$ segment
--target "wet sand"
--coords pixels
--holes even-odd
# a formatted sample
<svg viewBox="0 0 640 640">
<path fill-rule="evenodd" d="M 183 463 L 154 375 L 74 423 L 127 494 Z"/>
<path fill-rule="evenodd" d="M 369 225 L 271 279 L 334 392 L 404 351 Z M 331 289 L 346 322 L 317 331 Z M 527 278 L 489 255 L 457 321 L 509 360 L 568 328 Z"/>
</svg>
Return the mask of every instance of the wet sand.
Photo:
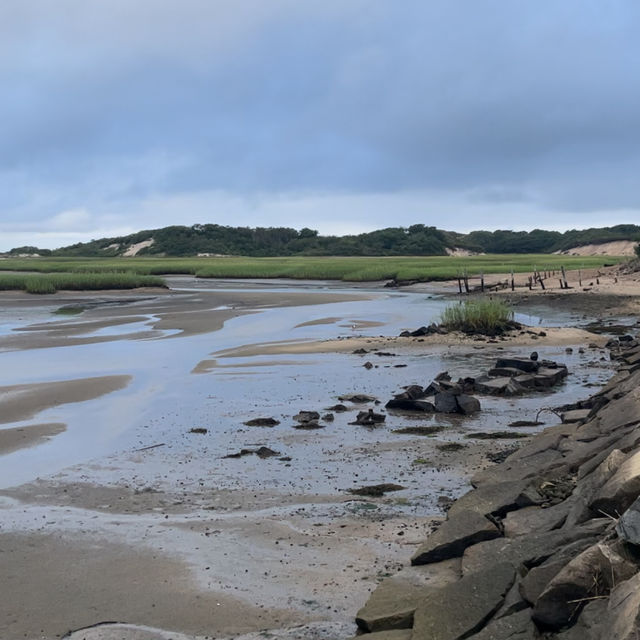
<svg viewBox="0 0 640 640">
<path fill-rule="evenodd" d="M 74 403 L 87 401 L 126 387 L 132 378 L 127 375 L 119 375 L 53 382 L 26 384 L 0 387 L 0 425 L 29 419 L 46 409 L 64 404 Z"/>
<path fill-rule="evenodd" d="M 501 352 L 528 354 L 533 347 L 556 359 L 564 357 L 564 345 L 603 345 L 605 337 L 570 328 L 537 328 L 507 341 L 421 339 L 380 338 L 371 332 L 383 323 L 362 315 L 340 315 L 307 306 L 307 320 L 292 322 L 291 329 L 334 331 L 335 337 L 370 328 L 369 335 L 326 339 L 278 340 L 268 345 L 255 340 L 263 309 L 371 299 L 367 292 L 339 293 L 193 291 L 145 296 L 127 293 L 124 306 L 98 296 L 58 296 L 55 303 L 100 302 L 78 317 L 37 323 L 15 336 L 0 336 L 0 349 L 31 350 L 34 346 L 89 349 L 100 342 L 148 341 L 182 353 L 190 337 L 204 336 L 188 352 L 198 355 L 186 370 L 184 385 L 198 384 L 184 400 L 169 386 L 166 401 L 153 417 L 141 418 L 133 439 L 120 450 L 0 492 L 0 549 L 7 578 L 0 586 L 0 636 L 54 638 L 66 632 L 109 620 L 135 626 L 109 625 L 99 628 L 99 640 L 144 637 L 136 624 L 183 633 L 187 638 L 231 636 L 266 629 L 278 630 L 317 621 L 303 629 L 273 632 L 274 638 L 345 638 L 355 629 L 350 621 L 381 578 L 398 571 L 443 512 L 441 504 L 465 491 L 468 475 L 491 464 L 486 455 L 510 450 L 518 441 L 479 442 L 464 437 L 484 422 L 501 423 L 581 394 L 580 386 L 595 386 L 608 377 L 608 363 L 596 348 L 569 357 L 574 386 L 551 396 L 523 400 L 483 399 L 484 416 L 470 420 L 435 418 L 447 428 L 432 438 L 392 434 L 392 429 L 425 422 L 389 413 L 386 426 L 376 430 L 348 425 L 359 408 L 355 405 L 320 432 L 296 431 L 291 417 L 298 409 L 328 408 L 342 391 L 370 391 L 384 400 L 402 384 L 425 383 L 432 368 L 445 361 L 455 375 L 474 370 Z M 128 384 L 121 375 L 97 377 L 78 387 L 79 380 L 4 386 L 15 421 L 45 410 L 61 398 L 80 403 L 111 378 L 110 384 Z M 207 339 L 233 319 L 254 319 L 232 348 L 212 350 Z M 380 498 L 359 498 L 345 490 L 380 481 L 382 476 L 407 488 Z M 263 461 L 252 455 L 235 460 L 221 459 L 224 453 L 262 445 L 273 447 L 280 455 Z M 397 352 L 399 356 L 375 358 L 376 369 L 363 374 L 364 357 L 350 354 L 359 347 Z M 283 423 L 272 429 L 241 426 L 244 420 L 273 412 Z M 235 387 L 247 395 L 241 405 L 225 392 Z M 91 324 L 90 332 L 114 329 L 113 335 L 83 335 L 85 321 Z M 461 443 L 459 451 L 439 451 L 436 444 Z M 47 392 L 47 386 L 69 384 L 59 395 Z M 189 433 L 190 427 L 204 425 L 209 431 L 202 435 Z M 173 637 L 149 630 L 144 638 Z M 131 323 L 135 331 L 121 333 Z"/>
<path fill-rule="evenodd" d="M 0 456 L 10 453 L 19 449 L 36 445 L 65 431 L 66 425 L 62 423 L 48 423 L 44 424 L 35 424 L 22 427 L 17 427 L 0 430 Z"/>
</svg>

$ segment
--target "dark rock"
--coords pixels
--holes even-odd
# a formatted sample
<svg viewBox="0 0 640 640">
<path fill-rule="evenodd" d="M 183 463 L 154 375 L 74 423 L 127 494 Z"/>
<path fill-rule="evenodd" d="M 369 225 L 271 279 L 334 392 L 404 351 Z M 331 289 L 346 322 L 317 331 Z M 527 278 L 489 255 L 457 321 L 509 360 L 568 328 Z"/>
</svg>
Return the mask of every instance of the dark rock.
<svg viewBox="0 0 640 640">
<path fill-rule="evenodd" d="M 431 332 L 428 327 L 424 326 L 422 326 L 417 329 L 408 333 L 413 337 L 420 337 L 425 336 L 430 334 Z"/>
<path fill-rule="evenodd" d="M 348 409 L 345 405 L 341 404 L 337 404 L 327 408 L 327 410 L 332 411 L 339 413 L 348 411 Z"/>
<path fill-rule="evenodd" d="M 225 458 L 239 458 L 248 455 L 256 454 L 261 458 L 266 458 L 274 456 L 279 456 L 279 453 L 265 446 L 262 446 L 257 449 L 241 449 L 239 452 L 230 454 L 222 457 Z"/>
<path fill-rule="evenodd" d="M 455 640 L 468 637 L 481 630 L 491 616 L 497 611 L 514 581 L 515 573 L 513 567 L 507 564 L 496 564 L 491 570 L 464 577 L 457 582 L 426 594 L 422 604 L 415 610 L 412 640 Z"/>
<path fill-rule="evenodd" d="M 503 617 L 493 620 L 483 629 L 478 633 L 471 636 L 465 636 L 470 640 L 535 640 L 538 636 L 536 628 L 531 619 L 530 610 L 524 609 L 505 617 Z"/>
<path fill-rule="evenodd" d="M 443 391 L 445 392 L 436 393 L 434 399 L 435 410 L 438 412 L 447 413 L 458 413 L 458 406 L 455 395 L 449 391 Z"/>
<path fill-rule="evenodd" d="M 640 452 L 637 452 L 626 460 L 615 473 L 596 494 L 589 504 L 590 509 L 596 513 L 604 513 L 617 518 L 628 509 L 640 494 Z"/>
<path fill-rule="evenodd" d="M 587 598 L 609 592 L 615 585 L 632 577 L 636 572 L 635 566 L 621 557 L 609 547 L 601 543 L 597 543 L 584 551 L 566 565 L 549 583 L 537 600 L 533 609 L 532 618 L 541 628 L 558 629 L 569 625 L 577 618 L 577 613 L 584 605 Z"/>
<path fill-rule="evenodd" d="M 381 483 L 383 484 L 371 485 L 358 488 L 349 489 L 348 492 L 355 495 L 374 497 L 381 497 L 388 492 L 393 492 L 405 489 L 403 486 L 391 483 Z"/>
<path fill-rule="evenodd" d="M 368 350 L 367 350 L 363 348 L 360 348 L 355 350 L 351 353 L 359 355 L 363 355 L 368 353 Z"/>
<path fill-rule="evenodd" d="M 515 368 L 528 373 L 536 373 L 539 367 L 538 363 L 530 359 L 506 358 L 501 358 L 497 360 L 495 368 Z"/>
<path fill-rule="evenodd" d="M 422 400 L 401 399 L 395 398 L 386 403 L 385 408 L 402 411 L 412 411 L 425 413 L 430 413 L 435 411 L 435 407 L 432 403 Z"/>
<path fill-rule="evenodd" d="M 616 531 L 619 537 L 626 542 L 640 547 L 640 498 L 637 498 L 633 503 L 623 514 L 616 526 Z"/>
<path fill-rule="evenodd" d="M 404 391 L 393 396 L 397 399 L 411 399 L 409 400 L 418 399 L 426 396 L 422 387 L 418 385 L 408 385 Z"/>
<path fill-rule="evenodd" d="M 376 399 L 375 397 L 364 394 L 359 394 L 348 394 L 341 396 L 338 398 L 341 402 L 348 401 L 357 404 L 361 404 L 375 401 Z"/>
<path fill-rule="evenodd" d="M 438 373 L 435 377 L 434 380 L 439 382 L 442 381 L 451 381 L 451 377 L 448 372 L 448 371 Z"/>
<path fill-rule="evenodd" d="M 501 534 L 496 525 L 479 513 L 471 511 L 464 511 L 454 515 L 442 523 L 440 527 L 428 537 L 426 541 L 421 545 L 411 558 L 412 565 L 422 565 L 462 556 L 466 548 L 479 542 L 499 537 Z"/>
<path fill-rule="evenodd" d="M 204 428 L 199 428 L 198 427 L 190 429 L 189 433 L 200 434 L 204 434 L 208 433 L 208 429 Z"/>
<path fill-rule="evenodd" d="M 372 408 L 358 413 L 355 421 L 354 421 L 349 424 L 355 425 L 372 426 L 384 422 L 386 418 L 385 414 L 375 413 Z"/>
<path fill-rule="evenodd" d="M 255 418 L 243 423 L 247 426 L 272 427 L 276 425 L 280 424 L 280 421 L 270 417 L 264 418 Z"/>
<path fill-rule="evenodd" d="M 301 423 L 306 423 L 316 421 L 320 418 L 320 414 L 315 411 L 300 411 L 299 413 L 293 416 L 293 419 Z"/>
<path fill-rule="evenodd" d="M 326 422 L 333 422 L 334 420 L 335 419 L 333 414 L 331 413 L 327 413 L 322 416 L 322 420 Z"/>
<path fill-rule="evenodd" d="M 538 352 L 535 351 L 530 354 L 530 360 L 535 361 L 537 361 L 539 357 L 539 356 Z"/>
<path fill-rule="evenodd" d="M 477 412 L 481 410 L 481 406 L 479 401 L 475 397 L 464 394 L 461 394 L 456 397 L 458 412 L 464 415 L 469 415 L 473 413 Z"/>
<path fill-rule="evenodd" d="M 369 369 L 373 368 L 374 365 L 371 362 L 367 361 L 362 366 L 367 369 Z"/>
<path fill-rule="evenodd" d="M 294 429 L 303 430 L 313 430 L 318 429 L 325 428 L 325 425 L 320 424 L 317 420 L 312 420 L 305 422 L 301 422 L 292 426 Z"/>
<path fill-rule="evenodd" d="M 611 640 L 637 640 L 640 634 L 640 574 L 636 574 L 634 577 L 618 585 L 612 590 L 605 619 L 603 623 L 603 629 L 606 629 L 608 636 Z"/>
</svg>

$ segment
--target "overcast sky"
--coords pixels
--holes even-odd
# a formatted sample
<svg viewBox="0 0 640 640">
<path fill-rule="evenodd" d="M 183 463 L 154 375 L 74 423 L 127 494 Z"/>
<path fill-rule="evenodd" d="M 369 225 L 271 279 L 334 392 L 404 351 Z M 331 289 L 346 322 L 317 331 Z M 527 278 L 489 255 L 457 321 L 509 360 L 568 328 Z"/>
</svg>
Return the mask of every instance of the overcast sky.
<svg viewBox="0 0 640 640">
<path fill-rule="evenodd" d="M 305 226 L 336 235 L 420 223 L 461 231 L 476 229 L 585 228 L 640 220 L 640 3 L 634 0 L 239 0 L 5 0 L 0 5 L 0 251 L 24 244 L 52 247 L 172 224 L 215 223 L 238 226 Z"/>
</svg>

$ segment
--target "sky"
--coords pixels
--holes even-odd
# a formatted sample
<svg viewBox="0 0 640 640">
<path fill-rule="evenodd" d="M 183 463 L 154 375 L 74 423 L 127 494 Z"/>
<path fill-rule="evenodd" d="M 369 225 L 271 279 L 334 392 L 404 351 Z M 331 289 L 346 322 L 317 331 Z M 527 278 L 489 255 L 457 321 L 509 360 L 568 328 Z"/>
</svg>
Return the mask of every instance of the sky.
<svg viewBox="0 0 640 640">
<path fill-rule="evenodd" d="M 339 235 L 420 223 L 463 232 L 478 229 L 566 229 L 640 222 L 640 3 L 632 0 L 242 0 L 2 0 L 0 8 L 0 251 L 25 244 L 48 248 L 173 224 L 215 223 L 224 225 L 308 227 Z"/>
</svg>

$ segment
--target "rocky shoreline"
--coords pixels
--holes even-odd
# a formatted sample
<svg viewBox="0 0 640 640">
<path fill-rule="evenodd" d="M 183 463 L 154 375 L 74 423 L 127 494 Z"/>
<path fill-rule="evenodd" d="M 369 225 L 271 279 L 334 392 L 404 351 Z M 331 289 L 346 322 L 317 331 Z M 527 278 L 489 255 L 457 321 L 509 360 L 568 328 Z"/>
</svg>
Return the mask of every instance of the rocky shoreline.
<svg viewBox="0 0 640 640">
<path fill-rule="evenodd" d="M 478 473 L 472 478 L 473 489 L 451 505 L 446 519 L 413 554 L 410 566 L 381 583 L 355 617 L 360 631 L 373 640 L 533 640 L 541 637 L 568 640 L 630 640 L 640 637 L 640 371 L 640 340 L 627 334 L 608 342 L 612 359 L 618 360 L 618 371 L 605 387 L 588 399 L 564 410 L 563 423 L 546 429 L 499 464 Z"/>
</svg>

